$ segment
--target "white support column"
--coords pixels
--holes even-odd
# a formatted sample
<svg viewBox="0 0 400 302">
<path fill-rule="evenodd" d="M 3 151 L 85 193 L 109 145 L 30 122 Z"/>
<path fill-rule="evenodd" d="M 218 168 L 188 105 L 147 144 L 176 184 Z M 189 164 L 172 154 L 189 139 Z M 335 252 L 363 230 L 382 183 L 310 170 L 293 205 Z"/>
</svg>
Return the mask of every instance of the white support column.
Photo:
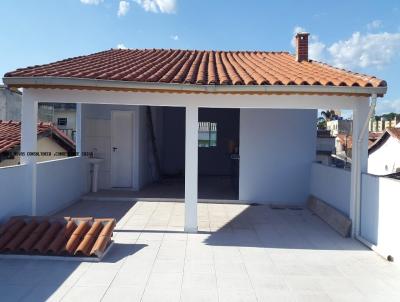
<svg viewBox="0 0 400 302">
<path fill-rule="evenodd" d="M 185 232 L 196 233 L 198 228 L 197 219 L 198 184 L 198 107 L 194 106 L 186 106 L 186 124 L 185 147 L 185 224 L 184 228 Z"/>
<path fill-rule="evenodd" d="M 359 234 L 360 219 L 361 181 L 361 177 L 362 173 L 366 173 L 368 168 L 368 131 L 365 131 L 363 139 L 361 144 L 358 143 L 364 124 L 367 122 L 369 109 L 369 99 L 365 97 L 365 100 L 359 100 L 354 102 L 353 113 L 352 145 L 352 157 L 350 202 L 350 217 L 352 221 L 352 238 Z"/>
<path fill-rule="evenodd" d="M 82 132 L 82 115 L 83 117 L 82 110 L 82 105 L 81 103 L 77 103 L 76 106 L 76 131 L 75 136 L 76 152 L 79 153 L 79 156 L 82 156 Z"/>
<path fill-rule="evenodd" d="M 36 196 L 36 188 L 37 184 L 36 175 L 36 165 L 37 157 L 31 152 L 37 152 L 37 122 L 38 102 L 27 94 L 23 94 L 22 103 L 21 134 L 21 151 L 24 155 L 21 158 L 21 164 L 26 164 L 28 167 L 28 177 L 31 181 L 26 189 L 28 190 L 28 195 L 31 202 L 32 215 L 37 215 Z"/>
</svg>

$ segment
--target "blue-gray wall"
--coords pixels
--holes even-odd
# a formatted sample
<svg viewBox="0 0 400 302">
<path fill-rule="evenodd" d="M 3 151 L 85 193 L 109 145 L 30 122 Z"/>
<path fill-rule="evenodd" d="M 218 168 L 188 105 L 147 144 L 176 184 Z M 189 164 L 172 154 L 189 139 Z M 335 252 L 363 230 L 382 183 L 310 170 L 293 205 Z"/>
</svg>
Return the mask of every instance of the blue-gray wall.
<svg viewBox="0 0 400 302">
<path fill-rule="evenodd" d="M 240 200 L 264 203 L 299 204 L 306 201 L 310 192 L 310 183 L 311 165 L 316 155 L 316 126 L 317 110 L 253 109 L 240 109 L 240 162 L 239 195 Z"/>
</svg>

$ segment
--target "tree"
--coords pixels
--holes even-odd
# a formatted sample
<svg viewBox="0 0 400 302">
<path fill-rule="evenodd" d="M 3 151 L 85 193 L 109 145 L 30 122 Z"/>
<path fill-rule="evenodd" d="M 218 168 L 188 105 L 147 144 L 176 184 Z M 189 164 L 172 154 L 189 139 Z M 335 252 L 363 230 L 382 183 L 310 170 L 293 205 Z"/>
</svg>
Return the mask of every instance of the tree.
<svg viewBox="0 0 400 302">
<path fill-rule="evenodd" d="M 317 121 L 317 129 L 320 130 L 326 130 L 327 126 L 327 122 L 326 121 L 323 117 L 319 117 Z"/>
<path fill-rule="evenodd" d="M 328 121 L 337 120 L 339 119 L 339 117 L 335 112 L 335 111 L 331 109 L 327 109 L 329 110 L 323 111 L 322 110 L 321 115 L 326 122 Z"/>
</svg>

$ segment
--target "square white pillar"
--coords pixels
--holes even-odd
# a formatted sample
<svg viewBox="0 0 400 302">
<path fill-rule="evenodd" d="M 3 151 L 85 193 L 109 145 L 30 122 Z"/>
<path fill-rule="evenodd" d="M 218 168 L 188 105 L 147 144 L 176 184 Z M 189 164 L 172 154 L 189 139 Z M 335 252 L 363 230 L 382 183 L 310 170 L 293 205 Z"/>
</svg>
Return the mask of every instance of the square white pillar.
<svg viewBox="0 0 400 302">
<path fill-rule="evenodd" d="M 194 106 L 186 106 L 186 121 L 185 144 L 185 224 L 184 228 L 185 232 L 195 233 L 198 230 L 197 215 L 198 187 L 198 107 Z"/>
<path fill-rule="evenodd" d="M 36 166 L 37 158 L 33 152 L 37 152 L 37 124 L 38 102 L 32 98 L 28 94 L 24 94 L 22 100 L 21 134 L 21 151 L 23 155 L 20 157 L 21 163 L 27 165 L 28 169 L 28 177 L 29 181 L 26 189 L 28 192 L 28 197 L 31 204 L 32 215 L 37 215 L 36 196 Z"/>
<path fill-rule="evenodd" d="M 76 106 L 76 128 L 75 137 L 76 153 L 80 155 L 78 156 L 82 156 L 82 148 L 83 150 L 82 143 L 82 105 L 81 103 L 77 103 Z"/>
<path fill-rule="evenodd" d="M 353 114 L 352 143 L 352 158 L 350 200 L 350 217 L 352 221 L 352 237 L 359 235 L 361 198 L 361 181 L 362 173 L 366 173 L 368 169 L 368 128 L 365 132 L 361 144 L 358 143 L 364 125 L 368 118 L 369 108 L 369 98 L 359 99 L 354 101 Z"/>
</svg>

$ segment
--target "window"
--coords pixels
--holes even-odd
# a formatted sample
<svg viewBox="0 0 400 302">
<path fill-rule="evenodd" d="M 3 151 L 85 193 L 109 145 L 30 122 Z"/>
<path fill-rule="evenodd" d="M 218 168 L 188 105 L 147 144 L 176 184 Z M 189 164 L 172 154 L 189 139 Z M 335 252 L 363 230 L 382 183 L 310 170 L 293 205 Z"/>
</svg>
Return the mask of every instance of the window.
<svg viewBox="0 0 400 302">
<path fill-rule="evenodd" d="M 198 135 L 198 146 L 201 147 L 205 147 L 207 148 L 212 147 L 216 147 L 217 145 L 217 123 L 209 122 L 199 122 Z"/>
<path fill-rule="evenodd" d="M 57 125 L 60 126 L 66 126 L 67 124 L 67 118 L 57 118 Z"/>
</svg>

